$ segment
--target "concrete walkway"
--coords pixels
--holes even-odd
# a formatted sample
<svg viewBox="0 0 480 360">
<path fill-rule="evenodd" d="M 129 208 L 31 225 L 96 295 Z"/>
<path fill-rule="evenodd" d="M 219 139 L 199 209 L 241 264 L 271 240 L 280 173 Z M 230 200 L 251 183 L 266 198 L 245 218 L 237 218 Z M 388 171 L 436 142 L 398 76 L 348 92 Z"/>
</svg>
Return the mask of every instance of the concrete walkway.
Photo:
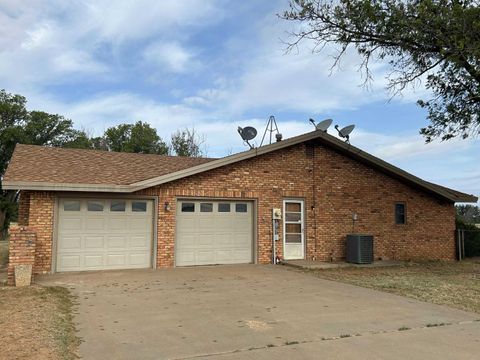
<svg viewBox="0 0 480 360">
<path fill-rule="evenodd" d="M 40 277 L 39 282 L 43 284 L 68 286 L 78 297 L 77 322 L 80 336 L 84 340 L 79 350 L 84 359 L 273 359 L 280 356 L 291 359 L 477 359 L 479 351 L 480 315 L 422 302 L 394 295 L 325 280 L 281 266 L 228 266 L 184 268 L 164 270 L 143 270 L 62 274 Z"/>
</svg>

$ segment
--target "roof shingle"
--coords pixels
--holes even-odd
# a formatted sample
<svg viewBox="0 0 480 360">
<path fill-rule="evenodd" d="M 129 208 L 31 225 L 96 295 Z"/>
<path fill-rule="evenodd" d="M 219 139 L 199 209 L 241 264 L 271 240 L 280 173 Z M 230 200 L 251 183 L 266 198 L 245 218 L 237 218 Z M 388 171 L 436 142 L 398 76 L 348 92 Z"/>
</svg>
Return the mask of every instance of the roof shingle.
<svg viewBox="0 0 480 360">
<path fill-rule="evenodd" d="M 4 181 L 15 181 L 92 184 L 126 185 L 188 168 L 214 160 L 210 158 L 178 157 L 174 156 L 163 156 L 151 154 L 125 153 L 111 152 L 94 150 L 70 149 L 18 144 L 16 148 L 4 177 Z"/>
</svg>

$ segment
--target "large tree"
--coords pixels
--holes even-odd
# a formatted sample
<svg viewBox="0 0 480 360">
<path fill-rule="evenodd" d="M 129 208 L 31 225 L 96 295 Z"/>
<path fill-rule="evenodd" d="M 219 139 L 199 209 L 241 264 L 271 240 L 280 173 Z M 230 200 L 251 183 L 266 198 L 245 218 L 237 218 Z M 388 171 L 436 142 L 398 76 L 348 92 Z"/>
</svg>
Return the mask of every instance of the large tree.
<svg viewBox="0 0 480 360">
<path fill-rule="evenodd" d="M 427 143 L 436 138 L 445 140 L 458 136 L 463 138 L 480 133 L 480 12 L 478 0 L 453 1 L 447 0 L 295 0 L 290 2 L 290 9 L 280 15 L 283 19 L 300 22 L 299 31 L 292 33 L 293 38 L 288 43 L 290 50 L 304 40 L 311 40 L 314 44 L 314 51 L 324 51 L 326 45 L 332 43 L 339 46 L 338 51 L 334 56 L 334 66 L 336 66 L 349 47 L 354 47 L 363 60 L 360 65 L 368 80 L 370 76 L 369 63 L 373 59 L 387 62 L 391 68 L 389 75 L 389 88 L 395 93 L 400 92 L 408 85 L 418 83 L 419 79 L 424 79 L 426 88 L 432 92 L 432 98 L 418 101 L 419 106 L 427 109 L 430 124 L 419 131 L 425 136 Z"/>
<path fill-rule="evenodd" d="M 1 187 L 1 181 L 16 144 L 18 143 L 53 146 L 82 147 L 91 147 L 87 137 L 85 133 L 74 129 L 72 121 L 67 119 L 62 116 L 39 111 L 27 111 L 26 106 L 26 98 L 22 96 L 8 93 L 4 90 L 0 90 L 0 236 L 11 218 L 15 216 L 18 192 L 14 191 L 3 191 Z"/>
<path fill-rule="evenodd" d="M 178 156 L 196 157 L 200 157 L 204 155 L 204 151 L 202 151 L 202 146 L 205 142 L 204 136 L 199 135 L 194 128 L 190 129 L 185 127 L 185 129 L 177 131 L 171 135 L 171 152 Z"/>
<path fill-rule="evenodd" d="M 134 124 L 123 124 L 107 129 L 103 137 L 104 141 L 100 138 L 95 139 L 94 143 L 99 144 L 100 149 L 104 143 L 109 151 L 125 152 L 146 153 L 152 154 L 168 155 L 168 147 L 166 144 L 157 133 L 156 129 L 151 127 L 148 123 L 139 121 Z"/>
</svg>

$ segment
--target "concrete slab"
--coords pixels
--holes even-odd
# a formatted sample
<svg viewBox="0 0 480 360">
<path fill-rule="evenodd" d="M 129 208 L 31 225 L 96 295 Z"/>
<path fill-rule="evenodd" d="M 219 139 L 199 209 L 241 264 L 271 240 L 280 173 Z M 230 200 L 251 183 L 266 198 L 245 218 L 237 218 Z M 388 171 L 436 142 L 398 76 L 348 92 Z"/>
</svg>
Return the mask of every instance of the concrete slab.
<svg viewBox="0 0 480 360">
<path fill-rule="evenodd" d="M 457 334 L 478 333 L 479 315 L 414 300 L 394 295 L 325 280 L 281 266 L 244 265 L 169 269 L 165 270 L 139 270 L 62 274 L 38 277 L 37 281 L 43 284 L 68 286 L 78 297 L 78 309 L 75 318 L 78 323 L 79 335 L 84 341 L 79 350 L 84 359 L 186 359 L 200 357 L 219 357 L 272 359 L 285 351 L 293 353 L 287 358 L 318 359 L 319 355 L 330 354 L 346 359 L 349 351 L 354 355 L 356 346 L 372 352 L 378 358 L 415 358 L 417 349 L 431 342 L 432 358 L 456 358 L 458 347 L 462 347 L 463 358 L 473 355 L 478 356 L 478 342 L 468 340 L 476 336 L 467 335 L 463 338 Z M 434 344 L 441 342 L 443 351 L 434 351 Z M 426 327 L 433 324 L 450 324 L 438 328 Z M 343 358 L 334 355 L 343 351 L 347 355 Z M 378 357 L 384 350 L 388 356 Z M 423 360 L 429 348 L 425 347 Z M 448 347 L 449 342 L 459 345 Z M 399 331 L 403 327 L 411 330 Z"/>
<path fill-rule="evenodd" d="M 336 268 L 359 267 L 365 268 L 374 267 L 382 267 L 401 266 L 405 264 L 405 262 L 389 260 L 374 261 L 373 263 L 369 264 L 358 264 L 343 262 L 326 262 L 310 260 L 288 260 L 283 263 L 283 265 L 290 266 L 298 268 L 314 270 L 312 269 L 329 269 Z"/>
</svg>

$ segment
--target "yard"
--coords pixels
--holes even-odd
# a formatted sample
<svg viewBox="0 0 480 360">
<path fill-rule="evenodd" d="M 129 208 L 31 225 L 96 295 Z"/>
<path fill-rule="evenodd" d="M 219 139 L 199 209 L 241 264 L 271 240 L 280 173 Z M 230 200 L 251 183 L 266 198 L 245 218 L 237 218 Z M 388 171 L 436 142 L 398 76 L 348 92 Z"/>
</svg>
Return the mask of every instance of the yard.
<svg viewBox="0 0 480 360">
<path fill-rule="evenodd" d="M 72 320 L 72 297 L 67 289 L 60 287 L 48 287 L 36 286 L 17 288 L 4 286 L 6 279 L 6 267 L 8 260 L 8 242 L 0 242 L 0 344 L 0 359 L 59 359 L 75 359 L 78 346 L 78 342 Z"/>
<path fill-rule="evenodd" d="M 343 282 L 405 296 L 432 303 L 446 305 L 460 309 L 480 313 L 480 257 L 459 262 L 431 262 L 407 264 L 403 266 L 389 267 L 354 267 L 331 269 L 308 270 L 314 275 L 325 279 Z"/>
</svg>

